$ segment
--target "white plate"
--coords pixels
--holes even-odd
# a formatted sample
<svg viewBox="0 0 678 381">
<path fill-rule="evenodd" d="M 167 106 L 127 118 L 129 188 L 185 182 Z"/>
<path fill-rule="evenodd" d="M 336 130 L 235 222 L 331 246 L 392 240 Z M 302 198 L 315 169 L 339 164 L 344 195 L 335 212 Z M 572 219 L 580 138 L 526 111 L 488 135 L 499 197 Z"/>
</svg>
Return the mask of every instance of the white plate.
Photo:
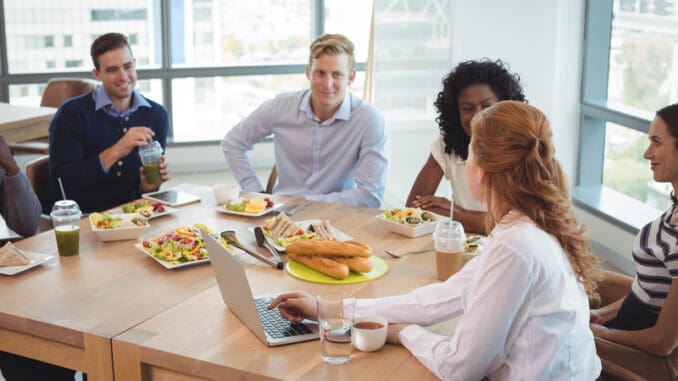
<svg viewBox="0 0 678 381">
<path fill-rule="evenodd" d="M 440 216 L 434 213 L 437 220 L 413 226 L 400 223 L 387 219 L 382 212 L 381 214 L 375 216 L 379 222 L 390 230 L 396 233 L 413 238 L 432 233 L 435 229 L 437 222 L 447 217 Z"/>
<path fill-rule="evenodd" d="M 169 214 L 175 213 L 180 210 L 179 209 L 170 207 L 166 205 L 163 205 L 163 206 L 165 210 L 162 212 L 158 213 L 152 212 L 151 216 L 146 219 L 150 219 L 148 220 L 155 218 L 163 216 Z M 113 214 L 135 214 L 138 212 L 128 213 L 123 213 L 121 207 L 117 207 L 109 210 L 107 211 Z"/>
<path fill-rule="evenodd" d="M 349 241 L 353 240 L 353 237 L 335 228 L 334 226 L 330 225 L 329 233 L 338 241 Z M 310 225 L 320 223 L 323 221 L 319 219 L 310 219 L 308 220 L 294 221 L 297 225 L 301 226 L 302 229 L 307 230 Z M 285 251 L 285 246 L 277 245 L 274 240 L 267 236 L 266 237 L 267 241 L 273 245 L 277 250 L 283 252 Z M 248 230 L 255 232 L 253 227 Z"/>
<path fill-rule="evenodd" d="M 15 275 L 30 269 L 39 265 L 51 259 L 55 255 L 44 254 L 18 249 L 25 257 L 32 261 L 28 265 L 20 266 L 8 266 L 0 267 L 0 274 L 9 275 Z"/>
<path fill-rule="evenodd" d="M 248 213 L 235 211 L 230 210 L 225 207 L 225 205 L 220 205 L 217 207 L 217 211 L 228 214 L 238 215 L 242 216 L 253 217 L 258 217 L 280 209 L 285 203 L 276 203 L 271 207 L 265 209 L 259 213 L 255 214 Z"/>
<path fill-rule="evenodd" d="M 190 266 L 197 265 L 204 263 L 209 263 L 209 257 L 198 260 L 192 261 L 176 264 L 172 264 L 166 261 L 161 260 L 156 258 L 150 253 L 145 250 L 141 244 L 138 243 L 134 245 L 136 248 L 160 264 L 167 269 L 173 269 Z"/>
</svg>

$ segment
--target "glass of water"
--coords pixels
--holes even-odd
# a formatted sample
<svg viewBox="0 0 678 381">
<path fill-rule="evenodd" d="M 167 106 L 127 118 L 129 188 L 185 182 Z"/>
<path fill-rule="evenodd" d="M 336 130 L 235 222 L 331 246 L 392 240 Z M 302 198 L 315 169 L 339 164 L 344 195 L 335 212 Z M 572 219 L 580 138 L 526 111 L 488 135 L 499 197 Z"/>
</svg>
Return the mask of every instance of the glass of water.
<svg viewBox="0 0 678 381">
<path fill-rule="evenodd" d="M 349 362 L 351 354 L 351 337 L 353 322 L 353 318 L 355 303 L 355 298 L 342 293 L 322 293 L 317 298 L 318 321 L 320 329 L 320 335 L 321 355 L 324 362 L 333 365 L 345 364 Z"/>
</svg>

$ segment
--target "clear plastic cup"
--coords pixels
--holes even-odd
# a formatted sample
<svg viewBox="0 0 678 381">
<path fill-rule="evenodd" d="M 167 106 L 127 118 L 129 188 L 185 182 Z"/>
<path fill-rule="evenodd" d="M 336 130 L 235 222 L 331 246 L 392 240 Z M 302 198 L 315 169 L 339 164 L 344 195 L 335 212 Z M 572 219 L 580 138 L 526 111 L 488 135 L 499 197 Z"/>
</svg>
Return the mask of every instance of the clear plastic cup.
<svg viewBox="0 0 678 381">
<path fill-rule="evenodd" d="M 79 221 L 82 215 L 78 205 L 74 200 L 59 200 L 54 204 L 50 215 L 54 228 L 59 256 L 71 256 L 79 254 Z"/>
<path fill-rule="evenodd" d="M 162 177 L 160 171 L 160 163 L 163 150 L 162 147 L 158 141 L 153 141 L 152 143 L 139 148 L 139 155 L 143 166 L 146 179 L 149 184 L 158 185 L 162 184 Z"/>
<path fill-rule="evenodd" d="M 466 238 L 463 226 L 457 221 L 447 219 L 438 222 L 432 236 L 436 253 L 437 278 L 441 281 L 446 280 L 457 272 L 462 268 L 463 264 L 464 243 Z"/>
</svg>

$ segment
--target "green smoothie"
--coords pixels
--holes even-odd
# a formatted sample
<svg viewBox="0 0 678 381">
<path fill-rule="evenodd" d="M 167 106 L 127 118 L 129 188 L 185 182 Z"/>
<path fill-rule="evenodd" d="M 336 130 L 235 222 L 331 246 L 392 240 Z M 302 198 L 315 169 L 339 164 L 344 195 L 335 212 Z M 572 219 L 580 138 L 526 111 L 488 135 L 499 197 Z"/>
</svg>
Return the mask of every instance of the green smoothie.
<svg viewBox="0 0 678 381">
<path fill-rule="evenodd" d="M 55 227 L 55 232 L 59 255 L 62 256 L 71 256 L 79 254 L 79 226 L 75 225 L 63 225 Z"/>
<path fill-rule="evenodd" d="M 160 185 L 162 182 L 162 180 L 160 172 L 159 163 L 148 163 L 143 165 L 145 175 L 148 183 L 155 185 Z"/>
</svg>

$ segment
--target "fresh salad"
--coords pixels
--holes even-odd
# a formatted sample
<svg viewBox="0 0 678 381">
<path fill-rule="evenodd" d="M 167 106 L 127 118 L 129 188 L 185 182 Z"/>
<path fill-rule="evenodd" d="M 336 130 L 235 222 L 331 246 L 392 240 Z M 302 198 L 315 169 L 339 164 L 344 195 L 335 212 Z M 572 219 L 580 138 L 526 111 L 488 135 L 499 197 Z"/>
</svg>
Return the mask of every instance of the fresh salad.
<svg viewBox="0 0 678 381">
<path fill-rule="evenodd" d="M 481 235 L 468 235 L 464 246 L 465 252 L 470 253 L 475 253 L 482 245 Z"/>
<path fill-rule="evenodd" d="M 143 241 L 141 245 L 145 251 L 152 255 L 156 258 L 173 264 L 177 264 L 199 260 L 208 258 L 209 256 L 199 229 L 203 229 L 212 235 L 212 232 L 203 224 L 194 224 L 196 225 L 178 227 L 167 233 L 158 236 L 152 239 Z M 231 248 L 225 240 L 221 239 L 221 243 L 231 252 Z"/>
<path fill-rule="evenodd" d="M 157 214 L 165 212 L 165 208 L 162 203 L 145 199 L 139 199 L 123 205 L 121 208 L 123 213 L 139 213 L 142 217 L 150 218 L 153 214 Z"/>
<path fill-rule="evenodd" d="M 237 212 L 243 213 L 254 214 L 258 214 L 266 209 L 274 206 L 274 202 L 269 198 L 245 198 L 225 205 L 226 209 Z"/>
<path fill-rule="evenodd" d="M 399 223 L 414 226 L 436 221 L 436 216 L 432 213 L 427 211 L 423 211 L 418 208 L 404 208 L 402 209 L 393 209 L 385 211 L 384 215 L 386 219 Z"/>
<path fill-rule="evenodd" d="M 108 212 L 102 213 L 91 213 L 89 217 L 91 223 L 95 229 L 110 229 L 126 227 L 131 227 L 138 226 L 142 227 L 148 225 L 145 219 L 137 217 L 130 219 L 129 222 L 123 220 L 119 215 L 115 215 Z"/>
</svg>

